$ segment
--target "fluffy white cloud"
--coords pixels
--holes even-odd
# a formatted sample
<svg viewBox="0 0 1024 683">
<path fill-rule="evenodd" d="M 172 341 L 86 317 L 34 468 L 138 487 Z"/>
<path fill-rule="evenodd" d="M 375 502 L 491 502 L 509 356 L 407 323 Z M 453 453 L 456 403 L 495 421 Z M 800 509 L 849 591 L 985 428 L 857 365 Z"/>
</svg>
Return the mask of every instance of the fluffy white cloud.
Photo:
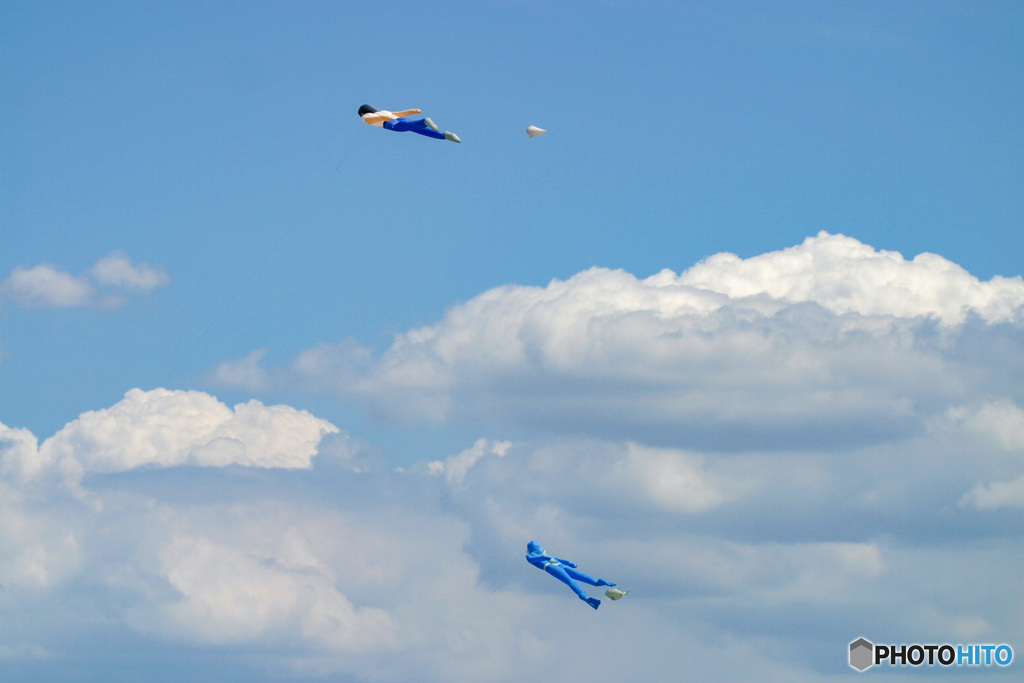
<svg viewBox="0 0 1024 683">
<path fill-rule="evenodd" d="M 960 418 L 942 416 L 928 432 L 913 439 L 846 450 L 841 453 L 776 451 L 724 455 L 590 441 L 562 440 L 539 447 L 517 444 L 499 456 L 476 446 L 472 465 L 445 489 L 447 508 L 472 524 L 471 550 L 491 572 L 501 572 L 486 559 L 524 553 L 524 540 L 538 537 L 550 552 L 569 554 L 584 570 L 621 582 L 652 600 L 653 613 L 681 612 L 698 623 L 734 623 L 746 639 L 773 639 L 783 621 L 796 632 L 825 634 L 826 641 L 843 645 L 858 634 L 888 629 L 945 637 L 1013 640 L 1024 595 L 1016 586 L 1000 598 L 1001 587 L 1017 584 L 1013 577 L 1020 560 L 1018 517 L 988 517 L 988 511 L 956 505 L 977 474 L 1002 470 L 1008 464 L 1003 450 Z M 817 680 L 810 672 L 801 672 L 795 679 Z M 560 595 L 565 589 L 554 583 L 550 593 Z M 845 616 L 841 627 L 834 620 L 839 612 Z"/>
<path fill-rule="evenodd" d="M 77 642 L 129 629 L 136 641 L 162 647 L 243 648 L 281 676 L 367 676 L 473 604 L 492 597 L 479 582 L 479 566 L 464 550 L 468 527 L 439 510 L 433 479 L 366 470 L 350 450 L 358 447 L 327 435 L 338 429 L 305 413 L 283 405 L 268 409 L 253 401 L 232 410 L 201 392 L 135 391 L 114 407 L 85 414 L 41 446 L 28 430 L 0 427 L 0 615 L 19 617 L 17 628 L 0 626 L 3 654 L 23 664 L 40 652 L 67 659 L 72 648 L 51 629 L 55 617 Z M 202 446 L 219 430 L 228 430 L 259 451 L 226 470 L 220 461 L 184 456 L 191 446 Z M 415 667 L 421 680 L 435 680 L 470 669 L 495 668 L 471 653 L 453 669 L 447 645 L 438 655 L 428 653 Z M 504 638 L 518 636 L 500 621 L 475 630 L 472 640 L 508 658 L 503 676 L 516 667 Z M 93 474 L 74 488 L 63 486 L 61 477 L 68 461 L 87 464 Z M 59 449 L 60 457 L 40 456 L 49 448 Z M 292 459 L 281 458 L 279 448 L 291 451 Z M 512 603 L 499 595 L 490 604 Z"/>
<path fill-rule="evenodd" d="M 9 427 L 0 422 L 0 541 L 0 587 L 47 587 L 67 578 L 79 565 L 78 541 L 64 523 L 47 524 L 45 520 L 32 513 L 30 495 L 22 485 L 25 481 L 38 473 L 41 466 L 38 457 L 38 440 L 29 430 Z"/>
<path fill-rule="evenodd" d="M 20 428 L 12 428 L 0 423 L 0 447 L 3 457 L 0 461 L 0 476 L 15 479 L 28 479 L 41 464 L 37 458 L 38 446 L 38 440 L 29 430 Z"/>
<path fill-rule="evenodd" d="M 209 466 L 241 465 L 261 467 L 308 468 L 324 435 L 340 432 L 337 427 L 306 412 L 282 405 L 266 406 L 255 400 L 230 408 L 204 392 L 133 389 L 126 393 L 124 399 L 110 408 L 84 413 L 39 446 L 38 459 L 44 463 L 77 463 L 85 472 L 117 472 L 148 465 L 167 466 L 186 464 Z"/>
<path fill-rule="evenodd" d="M 9 277 L 0 283 L 0 298 L 5 298 L 27 307 L 55 307 L 60 308 L 90 306 L 112 307 L 122 305 L 125 301 L 124 292 L 144 293 L 167 283 L 169 279 L 165 271 L 144 263 L 135 265 L 125 253 L 115 251 L 97 261 L 87 274 L 75 276 L 51 264 L 15 268 Z"/>
<path fill-rule="evenodd" d="M 391 640 L 392 621 L 385 610 L 374 608 L 356 609 L 343 593 L 336 590 L 334 573 L 299 539 L 283 538 L 294 542 L 264 556 L 233 544 L 216 543 L 206 538 L 177 535 L 162 549 L 159 556 L 161 574 L 182 597 L 159 606 L 157 616 L 161 630 L 178 638 L 210 644 L 221 644 L 271 640 L 295 633 L 325 645 L 347 650 L 375 649 Z"/>
<path fill-rule="evenodd" d="M 483 439 L 443 460 L 424 462 L 400 472 L 358 467 L 352 448 L 328 423 L 290 407 L 246 403 L 231 409 L 202 392 L 132 391 L 115 406 L 85 414 L 42 444 L 28 430 L 0 427 L 0 579 L 0 611 L 17 630 L 0 627 L 4 651 L 23 666 L 39 652 L 74 661 L 73 643 L 131 632 L 137 647 L 231 649 L 273 676 L 317 679 L 516 680 L 544 673 L 602 681 L 665 675 L 664 653 L 685 645 L 687 673 L 724 680 L 826 680 L 846 663 L 824 654 L 819 662 L 790 654 L 826 641 L 839 654 L 852 637 L 894 627 L 913 639 L 965 634 L 1004 641 L 1019 637 L 1020 590 L 1007 592 L 1019 563 L 1012 537 L 988 511 L 957 503 L 972 485 L 965 473 L 1002 473 L 1015 453 L 979 425 L 1012 422 L 1019 408 L 1005 402 L 949 410 L 914 440 L 833 452 L 790 450 L 727 454 L 591 439 L 561 438 L 533 444 Z M 560 584 L 522 561 L 530 538 L 631 590 L 629 598 L 592 613 Z M 221 459 L 187 455 L 225 431 L 260 453 L 223 468 Z M 78 462 L 93 473 L 72 490 L 44 474 Z M 608 640 L 646 658 L 605 659 Z M 591 646 L 564 648 L 566 633 Z M 65 639 L 54 636 L 51 623 L 58 614 Z M 294 459 L 272 456 L 284 447 Z"/>
<path fill-rule="evenodd" d="M 218 367 L 210 379 L 252 389 L 307 389 L 337 393 L 392 419 L 429 419 L 504 438 L 482 438 L 444 458 L 392 470 L 328 422 L 295 408 L 252 401 L 231 408 L 202 391 L 132 390 L 116 405 L 85 413 L 42 443 L 28 430 L 0 426 L 0 653 L 26 667 L 41 652 L 75 662 L 75 644 L 130 636 L 134 646 L 160 652 L 231 651 L 246 671 L 210 673 L 210 679 L 269 677 L 344 680 L 517 680 L 541 676 L 570 680 L 679 679 L 825 681 L 846 670 L 845 645 L 860 635 L 919 641 L 1018 642 L 1024 593 L 1019 580 L 1024 436 L 1024 335 L 1019 278 L 980 282 L 938 257 L 903 258 L 840 236 L 820 235 L 794 248 L 746 260 L 721 254 L 679 275 L 665 271 L 645 280 L 620 271 L 593 269 L 545 287 L 502 287 L 454 307 L 436 325 L 407 332 L 379 357 L 351 341 L 309 348 L 287 367 L 263 368 L 263 352 Z M 632 592 L 594 613 L 559 583 L 522 561 L 531 538 Z"/>
<path fill-rule="evenodd" d="M 1024 281 L 1020 276 L 1008 278 L 998 276 L 987 282 L 982 282 L 961 267 L 935 254 L 923 253 L 908 261 L 898 252 L 874 249 L 853 238 L 821 232 L 798 246 L 745 259 L 726 253 L 714 255 L 677 277 L 667 270 L 655 278 L 725 294 L 734 299 L 765 295 L 773 299 L 795 302 L 814 302 L 836 313 L 856 312 L 862 315 L 888 315 L 900 317 L 933 317 L 947 324 L 961 324 L 968 313 L 974 313 L 989 322 L 1020 320 L 1024 309 Z"/>
<path fill-rule="evenodd" d="M 212 380 L 237 386 L 303 388 L 337 393 L 369 407 L 377 417 L 394 421 L 483 422 L 503 428 L 595 435 L 696 448 L 741 449 L 802 440 L 807 447 L 875 442 L 920 431 L 930 417 L 950 407 L 970 403 L 978 386 L 1006 385 L 1007 369 L 1024 369 L 1020 352 L 1024 283 L 1019 276 L 982 282 L 943 258 L 925 253 L 909 261 L 894 252 L 878 251 L 851 238 L 823 233 L 795 247 L 746 259 L 720 253 L 678 275 L 666 270 L 643 280 L 623 271 L 594 268 L 543 287 L 505 286 L 484 293 L 447 311 L 440 323 L 400 334 L 378 359 L 352 342 L 311 348 L 286 367 L 264 370 L 257 354 L 218 367 Z M 988 338 L 992 353 L 969 355 Z"/>
</svg>

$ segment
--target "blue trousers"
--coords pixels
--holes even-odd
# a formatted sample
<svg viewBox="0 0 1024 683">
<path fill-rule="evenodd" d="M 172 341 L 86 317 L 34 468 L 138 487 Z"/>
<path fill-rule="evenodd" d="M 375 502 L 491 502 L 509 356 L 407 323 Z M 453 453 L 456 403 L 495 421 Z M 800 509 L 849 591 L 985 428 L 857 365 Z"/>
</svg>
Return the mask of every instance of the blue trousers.
<svg viewBox="0 0 1024 683">
<path fill-rule="evenodd" d="M 444 134 L 433 130 L 426 125 L 425 118 L 414 119 L 410 117 L 404 117 L 393 120 L 384 121 L 384 128 L 398 132 L 412 132 L 433 138 L 444 140 L 445 138 Z"/>
</svg>

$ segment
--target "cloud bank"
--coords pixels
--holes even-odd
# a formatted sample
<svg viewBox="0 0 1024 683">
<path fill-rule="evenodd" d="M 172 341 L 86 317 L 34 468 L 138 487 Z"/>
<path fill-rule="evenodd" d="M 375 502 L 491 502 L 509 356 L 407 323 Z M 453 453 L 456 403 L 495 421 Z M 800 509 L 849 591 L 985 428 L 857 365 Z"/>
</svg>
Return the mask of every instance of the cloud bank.
<svg viewBox="0 0 1024 683">
<path fill-rule="evenodd" d="M 131 662 L 113 660 L 106 643 L 129 640 L 142 662 L 168 651 L 183 664 L 167 668 L 168 680 L 185 675 L 201 680 L 305 679 L 314 680 L 521 680 L 524 675 L 611 681 L 635 674 L 654 679 L 691 676 L 721 680 L 829 680 L 846 669 L 843 646 L 863 633 L 927 640 L 1020 642 L 1019 509 L 991 504 L 976 491 L 998 489 L 998 475 L 1024 476 L 1021 425 L 1011 421 L 1000 436 L 978 430 L 978 424 L 1009 407 L 996 403 L 969 414 L 949 414 L 914 441 L 854 449 L 839 457 L 827 452 L 771 451 L 726 455 L 595 439 L 562 438 L 530 444 L 482 439 L 450 457 L 397 471 L 367 466 L 362 448 L 332 426 L 297 410 L 249 403 L 231 409 L 202 392 L 132 391 L 116 406 L 84 415 L 41 444 L 26 430 L 0 426 L 0 594 L 2 665 L 40 676 L 91 661 L 86 651 L 105 650 L 98 671 L 132 671 Z M 562 586 L 523 562 L 525 540 L 533 539 L 630 589 L 629 598 L 592 613 Z M 240 442 L 291 444 L 295 460 L 163 458 L 150 446 L 161 438 L 153 424 L 173 425 L 183 432 L 168 452 L 202 451 L 215 433 L 250 411 L 278 414 L 234 429 Z M 188 663 L 198 651 L 232 653 L 234 666 L 195 674 Z M 608 641 L 637 657 L 606 658 Z M 144 404 L 147 419 L 126 419 Z"/>
<path fill-rule="evenodd" d="M 939 256 L 923 255 L 909 261 L 841 236 L 821 234 L 793 248 L 748 259 L 719 254 L 677 275 L 668 270 L 643 280 L 618 270 L 592 269 L 545 287 L 502 286 L 451 308 L 437 324 L 403 333 L 380 355 L 351 341 L 311 348 L 286 366 L 266 368 L 261 350 L 215 369 L 210 379 L 253 391 L 327 392 L 367 408 L 398 429 L 411 420 L 475 429 L 481 437 L 443 458 L 392 469 L 375 449 L 307 411 L 253 400 L 230 407 L 206 392 L 132 389 L 117 404 L 85 413 L 48 438 L 0 424 L 0 665 L 31 679 L 84 665 L 110 642 L 129 642 L 141 661 L 167 661 L 167 680 L 521 680 L 540 676 L 568 680 L 828 681 L 849 673 L 845 648 L 859 636 L 894 642 L 1021 642 L 1024 488 L 1024 287 L 1019 277 L 981 282 Z M 523 559 L 526 541 L 531 539 L 632 591 L 595 612 Z M 99 670 L 153 671 L 108 653 Z M 211 666 L 198 675 L 189 663 L 212 652 Z M 974 680 L 978 671 L 951 671 L 948 680 Z"/>
<path fill-rule="evenodd" d="M 713 256 L 678 275 L 666 270 L 643 280 L 621 270 L 594 268 L 545 287 L 504 286 L 450 308 L 439 323 L 403 333 L 378 357 L 352 341 L 311 347 L 288 366 L 266 369 L 259 350 L 239 361 L 222 363 L 211 375 L 211 383 L 257 390 L 280 388 L 330 392 L 367 406 L 378 419 L 396 422 L 485 423 L 503 430 L 599 435 L 663 444 L 730 450 L 802 443 L 808 447 L 870 443 L 922 432 L 928 419 L 951 407 L 972 401 L 980 385 L 1020 397 L 1007 376 L 1024 373 L 1019 348 L 1024 306 L 1024 281 L 1019 276 L 982 282 L 942 257 L 926 253 L 908 261 L 895 252 L 878 251 L 849 237 L 821 233 L 797 246 L 744 260 L 728 253 Z"/>
</svg>

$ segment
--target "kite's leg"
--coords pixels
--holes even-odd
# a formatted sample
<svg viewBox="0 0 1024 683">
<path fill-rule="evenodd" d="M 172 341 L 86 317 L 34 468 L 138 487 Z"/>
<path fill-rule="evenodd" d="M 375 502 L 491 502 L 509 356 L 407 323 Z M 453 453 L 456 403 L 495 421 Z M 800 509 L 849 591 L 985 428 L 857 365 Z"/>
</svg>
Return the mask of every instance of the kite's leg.
<svg viewBox="0 0 1024 683">
<path fill-rule="evenodd" d="M 572 570 L 561 565 L 548 565 L 545 569 L 548 573 L 561 581 L 570 587 L 577 595 L 582 600 L 586 602 L 596 610 L 600 604 L 600 600 L 588 596 L 579 585 L 570 576 L 568 572 Z"/>
<path fill-rule="evenodd" d="M 573 580 L 562 565 L 548 565 L 545 569 L 548 573 L 561 581 L 570 587 L 581 599 L 586 600 L 588 597 L 581 587 Z"/>
<path fill-rule="evenodd" d="M 446 136 L 442 133 L 433 130 L 425 127 L 421 128 L 412 129 L 411 133 L 412 132 L 416 133 L 433 138 L 437 139 L 446 140 Z"/>
<path fill-rule="evenodd" d="M 427 136 L 432 138 L 445 140 L 444 134 L 434 130 L 426 124 L 425 117 L 416 119 L 409 117 L 404 117 L 397 119 L 384 122 L 384 128 L 398 132 L 412 132 Z"/>
<path fill-rule="evenodd" d="M 596 579 L 584 573 L 570 567 L 566 567 L 565 572 L 571 577 L 578 580 L 593 586 L 614 586 L 617 584 L 601 579 Z"/>
</svg>

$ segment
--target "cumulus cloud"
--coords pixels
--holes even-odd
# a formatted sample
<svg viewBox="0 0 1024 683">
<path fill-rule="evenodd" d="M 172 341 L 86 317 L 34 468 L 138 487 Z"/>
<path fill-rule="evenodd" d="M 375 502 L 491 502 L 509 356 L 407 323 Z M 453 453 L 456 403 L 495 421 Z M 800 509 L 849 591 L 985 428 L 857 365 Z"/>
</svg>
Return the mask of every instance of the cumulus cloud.
<svg viewBox="0 0 1024 683">
<path fill-rule="evenodd" d="M 278 676 L 366 676 L 487 595 L 474 559 L 464 552 L 466 525 L 441 511 L 432 480 L 361 467 L 356 445 L 341 441 L 336 427 L 295 408 L 250 402 L 231 409 L 207 394 L 162 390 L 132 390 L 116 406 L 87 413 L 41 444 L 29 431 L 0 424 L 0 614 L 17 627 L 0 625 L 4 656 L 25 665 L 43 651 L 67 662 L 76 646 L 61 638 L 70 633 L 76 642 L 133 634 L 140 647 L 229 647 L 248 652 Z M 416 666 L 421 680 L 436 680 L 481 664 L 473 655 L 453 669 L 447 651 Z M 248 457 L 233 457 L 230 469 L 222 459 L 199 456 L 219 434 L 229 434 L 243 445 Z M 499 620 L 493 627 L 476 628 L 475 641 L 496 648 L 510 632 Z M 62 484 L 70 461 L 91 473 L 72 489 Z M 60 634 L 51 626 L 59 618 Z M 491 605 L 509 601 L 498 596 Z"/>
<path fill-rule="evenodd" d="M 503 286 L 449 309 L 437 324 L 404 332 L 379 358 L 352 342 L 314 347 L 287 366 L 265 370 L 257 354 L 218 367 L 213 378 L 223 384 L 328 391 L 368 406 L 377 418 L 396 422 L 473 423 L 481 420 L 502 428 L 587 434 L 701 448 L 744 449 L 767 443 L 846 446 L 918 433 L 930 417 L 954 405 L 968 403 L 977 386 L 1000 382 L 1008 367 L 1020 367 L 1024 284 L 1019 276 L 983 282 L 938 255 L 922 254 L 909 261 L 894 252 L 878 251 L 849 237 L 822 233 L 794 247 L 746 259 L 720 253 L 678 275 L 666 270 L 643 280 L 620 270 L 593 268 L 545 287 Z M 994 353 L 971 357 L 966 349 L 980 347 L 979 339 L 988 339 Z"/>
<path fill-rule="evenodd" d="M 286 637 L 293 631 L 316 642 L 346 650 L 372 649 L 389 642 L 392 623 L 386 611 L 375 608 L 357 609 L 336 587 L 334 573 L 307 548 L 285 547 L 279 552 L 261 556 L 232 544 L 217 543 L 207 538 L 178 535 L 162 548 L 159 558 L 161 573 L 182 598 L 158 606 L 156 615 L 160 629 L 179 638 L 209 644 L 244 643 Z"/>
<path fill-rule="evenodd" d="M 145 466 L 165 467 L 183 464 L 207 466 L 239 465 L 261 467 L 308 468 L 324 435 L 340 432 L 337 427 L 306 412 L 282 405 L 266 406 L 255 400 L 230 408 L 208 394 L 196 391 L 144 390 L 132 389 L 126 393 L 124 399 L 110 408 L 85 413 L 41 444 L 36 457 L 40 464 L 58 463 L 63 468 L 73 467 L 88 472 L 119 472 Z M 21 465 L 23 471 L 31 470 L 31 463 Z"/>
<path fill-rule="evenodd" d="M 1005 402 L 950 409 L 915 439 L 833 453 L 789 449 L 727 454 L 590 438 L 562 437 L 530 443 L 483 438 L 446 458 L 395 471 L 358 467 L 357 448 L 327 422 L 294 408 L 249 402 L 230 408 L 206 393 L 133 389 L 116 405 L 84 414 L 41 444 L 29 430 L 0 426 L 0 576 L 4 622 L 0 635 L 9 657 L 26 667 L 41 652 L 74 662 L 75 644 L 132 633 L 136 647 L 229 649 L 270 676 L 317 679 L 516 680 L 544 673 L 602 681 L 665 674 L 665 652 L 690 652 L 677 672 L 726 680 L 826 680 L 846 663 L 831 656 L 808 660 L 791 653 L 827 641 L 839 654 L 853 636 L 894 628 L 914 639 L 964 632 L 1004 641 L 1019 637 L 1020 590 L 1009 590 L 1019 561 L 1011 533 L 985 511 L 954 503 L 968 493 L 965 472 L 1003 472 L 1013 452 L 978 425 L 1011 421 L 1018 408 Z M 596 616 L 557 582 L 522 561 L 530 538 L 631 590 L 626 602 L 605 604 Z M 217 438 L 235 439 L 245 447 L 227 459 L 203 455 Z M 604 661 L 602 645 L 610 639 L 647 657 Z M 73 490 L 61 484 L 70 462 L 89 474 Z M 590 647 L 563 647 L 567 634 Z M 57 614 L 63 626 L 63 640 L 51 631 Z"/>
<path fill-rule="evenodd" d="M 0 283 L 0 298 L 6 298 L 26 307 L 45 307 L 62 308 L 92 306 L 113 307 L 125 303 L 125 293 L 145 293 L 170 281 L 165 271 L 145 264 L 134 264 L 126 254 L 115 251 L 102 258 L 84 275 L 75 276 L 52 264 L 42 264 L 34 266 L 21 266 L 14 269 L 9 277 Z"/>
<path fill-rule="evenodd" d="M 836 313 L 856 312 L 862 315 L 888 315 L 905 318 L 922 316 L 935 318 L 946 324 L 961 324 L 970 312 L 989 322 L 1019 321 L 1024 311 L 1024 281 L 1020 276 L 1008 278 L 998 276 L 984 283 L 961 267 L 936 254 L 921 253 L 908 262 L 899 252 L 874 249 L 853 238 L 821 232 L 815 237 L 809 237 L 801 245 L 745 259 L 729 253 L 716 254 L 676 277 L 669 270 L 659 274 L 658 278 L 725 294 L 734 299 L 761 295 L 792 302 L 814 302 Z"/>
<path fill-rule="evenodd" d="M 254 390 L 330 391 L 393 421 L 424 420 L 476 430 L 479 437 L 441 458 L 389 470 L 372 449 L 304 410 L 252 401 L 230 407 L 205 392 L 134 389 L 115 405 L 84 413 L 48 439 L 0 424 L 0 656 L 45 672 L 42 653 L 71 663 L 86 648 L 130 634 L 134 647 L 158 653 L 231 652 L 240 671 L 210 673 L 211 680 L 270 678 L 511 681 L 540 676 L 571 680 L 827 681 L 846 669 L 845 646 L 859 635 L 909 642 L 1018 642 L 1024 590 L 1019 581 L 1024 435 L 1023 338 L 1019 277 L 980 282 L 940 257 L 904 258 L 824 233 L 790 249 L 746 260 L 720 254 L 678 275 L 666 271 L 642 280 L 622 271 L 592 269 L 545 287 L 500 287 L 451 308 L 436 325 L 407 331 L 379 356 L 351 340 L 309 348 L 285 366 L 265 368 L 263 351 L 216 368 L 209 379 Z M 534 538 L 587 571 L 619 582 L 631 595 L 594 613 L 558 582 L 524 562 L 525 542 Z M 608 657 L 610 641 L 633 657 Z"/>
<path fill-rule="evenodd" d="M 488 559 L 524 554 L 524 540 L 538 537 L 550 552 L 566 554 L 584 569 L 621 582 L 651 598 L 653 613 L 683 612 L 680 621 L 736 626 L 739 640 L 772 639 L 784 621 L 788 635 L 818 633 L 824 641 L 845 645 L 858 634 L 893 628 L 899 632 L 965 634 L 1009 641 L 1019 630 L 1016 614 L 1024 602 L 1024 593 L 1014 587 L 1003 603 L 995 586 L 1016 585 L 1013 576 L 1020 559 L 1017 516 L 998 519 L 957 503 L 977 473 L 997 471 L 1007 463 L 1001 448 L 957 417 L 941 416 L 927 432 L 915 438 L 853 448 L 838 454 L 786 449 L 737 454 L 714 454 L 609 442 L 565 440 L 534 446 L 517 443 L 499 456 L 482 443 L 454 458 L 467 465 L 458 481 L 444 480 L 446 508 L 472 525 L 470 549 L 488 571 L 500 573 L 500 563 Z M 542 576 L 536 583 L 522 577 L 523 588 L 565 597 L 559 583 L 544 584 Z M 839 668 L 826 664 L 823 672 L 800 672 L 795 679 L 811 680 Z M 834 619 L 840 611 L 845 616 L 841 627 Z"/>
</svg>

